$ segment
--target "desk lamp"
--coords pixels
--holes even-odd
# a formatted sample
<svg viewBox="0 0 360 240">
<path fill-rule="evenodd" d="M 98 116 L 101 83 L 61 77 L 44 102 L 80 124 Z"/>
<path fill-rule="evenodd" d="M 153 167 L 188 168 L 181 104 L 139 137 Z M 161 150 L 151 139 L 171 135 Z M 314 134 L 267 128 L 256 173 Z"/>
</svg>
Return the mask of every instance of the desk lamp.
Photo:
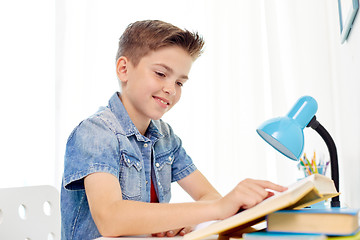
<svg viewBox="0 0 360 240">
<path fill-rule="evenodd" d="M 332 138 L 325 128 L 317 121 L 315 116 L 318 106 L 316 100 L 309 96 L 302 96 L 295 104 L 286 116 L 274 118 L 264 122 L 257 130 L 257 132 L 264 140 L 281 153 L 287 157 L 295 161 L 299 160 L 304 147 L 304 136 L 303 129 L 306 127 L 311 127 L 320 135 L 327 145 L 330 154 L 331 176 L 337 190 L 339 192 L 339 176 L 337 152 L 335 144 Z M 331 199 L 331 207 L 340 207 L 339 195 Z"/>
</svg>

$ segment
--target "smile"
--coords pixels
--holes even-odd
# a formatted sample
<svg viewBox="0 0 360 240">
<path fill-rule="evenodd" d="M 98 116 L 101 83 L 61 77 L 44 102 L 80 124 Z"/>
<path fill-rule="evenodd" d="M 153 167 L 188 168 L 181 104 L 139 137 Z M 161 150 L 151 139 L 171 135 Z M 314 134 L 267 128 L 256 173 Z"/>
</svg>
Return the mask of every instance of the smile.
<svg viewBox="0 0 360 240">
<path fill-rule="evenodd" d="M 171 104 L 165 99 L 164 99 L 157 97 L 154 96 L 153 98 L 156 100 L 157 100 L 158 103 L 163 107 L 167 107 Z"/>
<path fill-rule="evenodd" d="M 170 104 L 160 99 L 158 100 L 163 103 L 164 104 L 165 104 L 169 105 Z"/>
</svg>

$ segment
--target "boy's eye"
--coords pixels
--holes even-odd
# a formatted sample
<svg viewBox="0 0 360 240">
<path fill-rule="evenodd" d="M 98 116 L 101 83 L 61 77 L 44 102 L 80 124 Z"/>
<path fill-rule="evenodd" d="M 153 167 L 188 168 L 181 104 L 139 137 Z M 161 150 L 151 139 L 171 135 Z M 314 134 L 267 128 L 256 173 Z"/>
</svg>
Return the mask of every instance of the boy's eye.
<svg viewBox="0 0 360 240">
<path fill-rule="evenodd" d="M 166 75 L 164 73 L 157 71 L 154 73 L 160 77 L 166 77 Z"/>
<path fill-rule="evenodd" d="M 183 86 L 183 83 L 181 82 L 176 82 L 177 85 L 181 87 Z"/>
</svg>

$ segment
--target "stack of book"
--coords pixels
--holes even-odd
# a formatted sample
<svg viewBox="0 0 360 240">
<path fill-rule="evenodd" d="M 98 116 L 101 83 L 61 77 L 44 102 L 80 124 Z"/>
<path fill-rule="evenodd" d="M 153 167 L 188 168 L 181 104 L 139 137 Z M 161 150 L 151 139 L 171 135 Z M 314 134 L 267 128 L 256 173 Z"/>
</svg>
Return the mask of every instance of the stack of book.
<svg viewBox="0 0 360 240">
<path fill-rule="evenodd" d="M 314 234 L 294 233 L 283 233 L 263 232 L 255 232 L 251 233 L 245 233 L 243 238 L 240 239 L 249 240 L 299 240 L 324 240 L 328 239 L 326 235 L 322 234 Z M 237 238 L 229 238 L 229 240 L 234 240 Z"/>
<path fill-rule="evenodd" d="M 299 210 L 282 210 L 271 213 L 267 216 L 267 232 L 245 234 L 243 238 L 247 240 L 256 239 L 320 239 L 360 239 L 359 222 L 359 209 L 341 208 L 322 208 L 320 209 L 307 208 Z"/>
<path fill-rule="evenodd" d="M 288 232 L 311 233 L 324 233 L 327 235 L 352 235 L 359 229 L 358 216 L 358 209 L 342 208 L 330 208 L 316 209 L 308 208 L 310 209 L 294 210 L 283 210 L 272 213 L 267 216 L 267 230 L 273 232 Z"/>
</svg>

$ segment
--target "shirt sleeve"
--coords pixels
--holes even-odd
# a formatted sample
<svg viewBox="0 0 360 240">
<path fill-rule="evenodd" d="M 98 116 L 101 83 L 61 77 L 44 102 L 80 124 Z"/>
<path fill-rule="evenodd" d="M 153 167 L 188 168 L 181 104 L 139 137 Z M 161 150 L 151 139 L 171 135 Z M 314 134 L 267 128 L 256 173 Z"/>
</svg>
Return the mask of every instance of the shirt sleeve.
<svg viewBox="0 0 360 240">
<path fill-rule="evenodd" d="M 100 117 L 95 116 L 80 123 L 71 134 L 68 140 L 66 147 L 63 182 L 66 189 L 71 190 L 75 190 L 84 189 L 84 178 L 91 173 L 100 172 L 104 172 L 112 174 L 118 178 L 119 174 L 119 161 L 120 157 L 119 150 L 119 144 L 115 133 L 110 129 L 106 125 Z"/>
<path fill-rule="evenodd" d="M 186 152 L 182 145 L 182 140 L 175 134 L 174 133 L 170 125 L 166 124 L 167 125 L 169 145 L 173 147 L 174 155 L 174 160 L 172 164 L 172 171 L 171 181 L 174 182 L 178 181 L 184 178 L 193 172 L 197 169 L 191 158 Z"/>
<path fill-rule="evenodd" d="M 172 182 L 175 182 L 180 180 L 184 178 L 189 175 L 197 169 L 191 158 L 186 152 L 181 143 L 181 139 L 176 136 L 177 139 L 179 143 L 178 148 L 175 152 L 174 157 L 174 161 L 172 165 Z"/>
</svg>

